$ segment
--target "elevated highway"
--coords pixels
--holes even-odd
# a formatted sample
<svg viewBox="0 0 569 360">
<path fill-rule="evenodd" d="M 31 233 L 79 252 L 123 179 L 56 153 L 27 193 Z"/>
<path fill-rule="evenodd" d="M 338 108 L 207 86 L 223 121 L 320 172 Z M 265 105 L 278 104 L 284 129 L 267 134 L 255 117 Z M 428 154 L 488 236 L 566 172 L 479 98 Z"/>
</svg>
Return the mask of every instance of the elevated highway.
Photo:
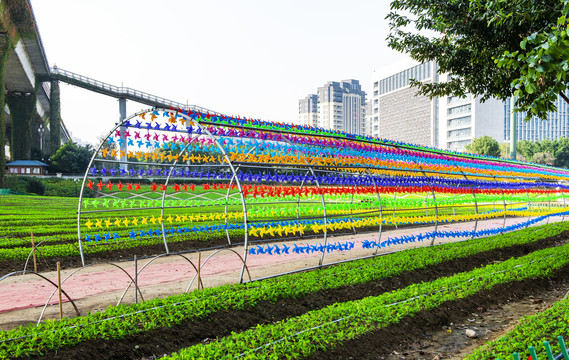
<svg viewBox="0 0 569 360">
<path fill-rule="evenodd" d="M 3 70 L 0 81 L 4 87 L 3 112 L 0 122 L 0 164 L 3 170 L 4 156 L 8 155 L 11 160 L 22 159 L 28 159 L 32 157 L 32 150 L 36 151 L 34 156 L 50 154 L 50 131 L 53 123 L 57 123 L 57 139 L 53 139 L 56 148 L 60 143 L 68 141 L 70 137 L 69 133 L 60 118 L 58 110 L 53 108 L 51 99 L 53 90 L 49 78 L 49 66 L 37 25 L 29 0 L 0 0 L 0 64 Z M 4 144 L 8 145 L 9 151 L 5 155 Z M 52 113 L 55 109 L 57 114 Z M 49 120 L 58 117 L 53 121 Z"/>
<path fill-rule="evenodd" d="M 0 58 L 4 67 L 3 80 L 5 89 L 4 116 L 0 121 L 0 139 L 4 138 L 9 148 L 7 155 L 11 160 L 30 159 L 39 153 L 46 158 L 71 138 L 69 133 L 61 118 L 59 111 L 59 82 L 63 82 L 107 96 L 119 99 L 119 111 L 121 119 L 126 117 L 126 101 L 128 100 L 154 107 L 177 108 L 189 109 L 212 113 L 216 112 L 198 106 L 185 104 L 127 87 L 119 87 L 72 72 L 54 67 L 50 68 L 30 2 L 29 0 L 0 0 Z M 0 158 L 4 158 L 3 145 Z M 4 164 L 0 162 L 0 170 Z"/>
<path fill-rule="evenodd" d="M 51 81 L 60 81 L 86 89 L 103 95 L 110 96 L 115 98 L 133 101 L 153 107 L 176 108 L 197 110 L 203 112 L 208 112 L 213 113 L 215 112 L 198 106 L 185 104 L 154 95 L 127 87 L 120 87 L 106 83 L 69 71 L 54 67 L 50 71 L 49 76 Z"/>
</svg>

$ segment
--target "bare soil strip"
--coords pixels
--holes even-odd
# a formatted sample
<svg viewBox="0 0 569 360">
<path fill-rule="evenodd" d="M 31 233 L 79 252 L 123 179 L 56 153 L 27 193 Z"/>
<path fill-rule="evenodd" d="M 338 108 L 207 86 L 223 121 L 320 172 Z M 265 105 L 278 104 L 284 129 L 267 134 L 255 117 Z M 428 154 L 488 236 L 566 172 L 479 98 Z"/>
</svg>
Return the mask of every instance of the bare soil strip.
<svg viewBox="0 0 569 360">
<path fill-rule="evenodd" d="M 494 323 L 487 326 L 497 328 L 492 335 L 492 340 L 505 333 L 523 316 L 530 315 L 542 309 L 544 306 L 527 306 L 527 302 L 532 303 L 531 299 L 547 300 L 551 303 L 561 299 L 569 287 L 569 265 L 558 271 L 553 277 L 541 279 L 531 279 L 497 286 L 489 290 L 485 290 L 461 300 L 443 303 L 435 309 L 428 311 L 422 311 L 412 317 L 406 317 L 398 323 L 362 337 L 344 342 L 342 346 L 330 351 L 316 353 L 309 359 L 440 359 L 461 358 L 474 348 L 490 340 L 487 332 L 477 328 L 483 336 L 476 340 L 467 338 L 464 334 L 464 327 L 483 318 L 492 314 L 491 319 Z M 506 325 L 498 330 L 499 324 Z M 454 328 L 455 336 L 451 336 Z"/>
</svg>

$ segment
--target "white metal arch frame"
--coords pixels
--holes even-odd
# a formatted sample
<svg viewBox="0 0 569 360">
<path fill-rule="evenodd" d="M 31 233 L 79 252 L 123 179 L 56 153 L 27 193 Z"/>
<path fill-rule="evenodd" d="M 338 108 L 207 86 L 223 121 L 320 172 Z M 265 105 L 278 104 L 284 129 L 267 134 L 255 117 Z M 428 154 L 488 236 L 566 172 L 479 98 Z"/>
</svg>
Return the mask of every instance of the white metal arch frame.
<svg viewBox="0 0 569 360">
<path fill-rule="evenodd" d="M 232 173 L 233 178 L 238 188 L 240 195 L 243 208 L 245 235 L 245 253 L 244 257 L 246 260 L 248 240 L 248 230 L 246 205 L 241 183 L 236 171 L 229 157 L 222 146 L 219 143 L 219 139 L 210 132 L 207 127 L 202 125 L 199 120 L 191 117 L 184 113 L 177 110 L 158 108 L 153 108 L 138 112 L 126 118 L 121 122 L 116 124 L 107 134 L 96 149 L 91 159 L 84 175 L 79 196 L 77 218 L 77 222 L 78 242 L 82 265 L 85 266 L 85 257 L 81 234 L 81 222 L 82 214 L 88 213 L 82 209 L 83 205 L 83 197 L 88 176 L 90 170 L 96 162 L 106 162 L 136 165 L 141 165 L 141 163 L 129 162 L 113 161 L 96 158 L 105 145 L 109 137 L 113 136 L 116 130 L 129 125 L 131 120 L 136 118 L 143 114 L 158 112 L 165 112 L 182 118 L 189 123 L 195 125 L 199 128 L 202 135 L 213 141 L 220 151 Z M 150 165 L 170 168 L 164 184 L 167 187 L 171 177 L 178 164 L 176 160 L 173 164 L 155 163 L 142 163 L 144 165 Z M 164 222 L 164 218 L 161 223 L 163 243 L 165 247 L 166 253 L 169 253 L 168 243 L 165 235 Z M 163 218 L 165 205 L 166 190 L 164 190 L 162 196 L 162 203 L 160 209 Z M 193 137 L 185 146 L 180 155 L 186 153 L 189 147 L 197 137 Z M 89 212 L 103 212 L 94 210 Z M 120 138 L 124 137 L 123 133 Z"/>
<path fill-rule="evenodd" d="M 127 118 L 111 130 L 99 145 L 90 161 L 82 182 L 78 208 L 78 243 L 83 265 L 86 265 L 81 235 L 81 216 L 87 212 L 120 211 L 118 210 L 104 210 L 86 211 L 82 209 L 84 192 L 90 169 L 98 162 L 107 162 L 127 166 L 132 165 L 155 166 L 169 169 L 163 181 L 165 189 L 162 193 L 160 205 L 152 209 L 160 209 L 161 219 L 160 223 L 162 239 L 166 253 L 170 253 L 164 223 L 166 204 L 168 184 L 176 177 L 176 168 L 197 166 L 198 164 L 181 164 L 179 157 L 171 163 L 140 163 L 128 161 L 128 157 L 120 157 L 118 161 L 97 158 L 108 139 L 120 128 L 133 128 L 132 120 L 143 114 L 162 112 L 181 119 L 188 125 L 193 126 L 199 131 L 193 133 L 188 130 L 188 139 L 180 150 L 180 156 L 187 155 L 198 139 L 206 139 L 220 152 L 219 165 L 203 164 L 199 166 L 210 167 L 217 166 L 230 170 L 231 177 L 223 178 L 230 183 L 225 198 L 225 230 L 228 246 L 233 246 L 228 229 L 227 222 L 229 196 L 234 183 L 239 193 L 233 194 L 240 199 L 243 214 L 242 218 L 244 253 L 239 282 L 243 281 L 250 244 L 249 229 L 251 225 L 248 215 L 248 204 L 244 190 L 245 182 L 252 180 L 240 176 L 241 167 L 255 167 L 246 161 L 232 160 L 222 142 L 227 137 L 243 137 L 255 139 L 255 145 L 244 151 L 248 155 L 256 149 L 258 141 L 267 144 L 271 142 L 286 144 L 293 153 L 303 160 L 304 164 L 273 163 L 269 167 L 276 172 L 279 169 L 294 169 L 304 174 L 300 187 L 306 186 L 309 174 L 314 187 L 319 189 L 323 216 L 309 219 L 322 221 L 324 246 L 328 245 L 330 219 L 334 217 L 327 208 L 325 184 L 339 184 L 330 181 L 329 173 L 345 173 L 353 181 L 348 185 L 352 190 L 352 196 L 349 216 L 352 221 L 352 229 L 356 231 L 353 224 L 353 215 L 354 195 L 361 184 L 375 187 L 378 204 L 378 210 L 373 206 L 373 212 L 379 212 L 380 217 L 378 243 L 380 243 L 382 231 L 383 213 L 387 210 L 382 207 L 382 199 L 378 182 L 379 178 L 371 171 L 400 171 L 407 174 L 422 174 L 422 183 L 429 185 L 433 199 L 435 216 L 432 246 L 435 240 L 439 223 L 439 205 L 435 190 L 435 182 L 448 172 L 425 169 L 421 160 L 411 153 L 409 160 L 417 166 L 413 169 L 399 169 L 388 166 L 372 166 L 361 163 L 350 165 L 344 164 L 322 165 L 309 162 L 307 158 L 312 155 L 311 147 L 331 147 L 327 150 L 339 151 L 353 145 L 347 144 L 338 145 L 337 140 L 364 144 L 369 142 L 332 135 L 320 135 L 295 133 L 291 131 L 266 127 L 251 127 L 240 122 L 228 122 L 189 115 L 181 110 L 154 108 L 136 113 Z M 475 177 L 477 175 L 466 174 L 455 161 L 454 164 L 467 182 L 470 176 Z M 238 135 L 228 135 L 227 129 L 238 129 L 243 132 Z M 475 213 L 479 215 L 478 200 L 473 191 Z M 300 195 L 296 202 L 296 219 L 299 220 Z M 319 261 L 319 266 L 323 266 L 325 253 L 323 251 Z M 300 137 L 312 137 L 312 142 L 304 142 Z M 476 231 L 479 216 L 475 217 L 474 232 Z M 126 135 L 122 131 L 119 138 L 126 141 Z M 369 178 L 362 183 L 361 180 L 367 172 Z M 504 200 L 504 208 L 506 211 L 506 200 L 502 189 L 502 196 Z M 153 130 L 164 132 L 171 130 L 158 128 Z M 393 145 L 380 144 L 385 147 L 399 148 Z M 336 143 L 332 145 L 328 144 L 329 139 L 333 139 Z M 176 133 L 187 133 L 176 129 Z M 496 176 L 491 176 L 497 184 Z M 138 208 L 133 210 L 143 210 L 147 208 Z M 391 210 L 395 211 L 395 202 Z M 397 177 L 405 177 L 399 173 Z M 530 201 L 528 193 L 528 207 Z"/>
</svg>

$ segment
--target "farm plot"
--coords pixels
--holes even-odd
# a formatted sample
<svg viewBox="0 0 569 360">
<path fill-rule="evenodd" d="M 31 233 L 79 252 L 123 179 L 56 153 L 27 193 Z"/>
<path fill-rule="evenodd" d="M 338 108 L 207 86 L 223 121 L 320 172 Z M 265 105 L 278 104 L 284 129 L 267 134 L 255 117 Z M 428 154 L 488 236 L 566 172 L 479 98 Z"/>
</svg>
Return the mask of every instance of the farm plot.
<svg viewBox="0 0 569 360">
<path fill-rule="evenodd" d="M 566 236 L 565 225 L 561 223 L 496 237 L 434 247 L 415 249 L 378 258 L 357 261 L 316 271 L 286 276 L 276 279 L 204 290 L 165 299 L 159 299 L 135 305 L 113 307 L 104 312 L 62 321 L 52 321 L 3 333 L 0 347 L 7 355 L 44 353 L 49 358 L 81 358 L 93 353 L 104 353 L 106 358 L 138 358 L 152 355 L 158 345 L 159 351 L 171 353 L 186 347 L 180 354 L 207 351 L 219 354 L 235 348 L 235 356 L 240 351 L 235 342 L 249 344 L 248 336 L 257 338 L 259 330 L 278 336 L 259 339 L 268 342 L 253 347 L 267 346 L 246 356 L 255 357 L 273 356 L 274 350 L 272 342 L 283 343 L 282 337 L 316 327 L 307 333 L 324 331 L 321 341 L 307 353 L 295 348 L 299 356 L 333 348 L 322 345 L 338 341 L 345 342 L 351 337 L 365 335 L 369 330 L 386 327 L 391 320 L 374 316 L 370 323 L 368 308 L 391 319 L 392 315 L 401 318 L 418 311 L 431 311 L 444 302 L 464 298 L 503 284 L 514 284 L 524 279 L 554 275 L 557 269 L 563 269 L 566 246 L 542 249 L 517 259 L 508 260 L 512 255 L 518 256 L 534 250 L 530 248 L 519 248 L 518 252 L 509 253 L 504 249 L 525 244 L 537 244 L 544 238 L 552 238 L 548 246 L 562 245 Z M 406 306 L 393 308 L 399 311 L 381 310 L 384 305 L 402 300 Z M 304 335 L 285 340 L 305 349 Z M 238 333 L 212 342 L 210 348 L 197 345 L 206 338 L 213 339 L 231 334 Z M 345 321 L 357 327 L 349 331 L 341 327 Z M 472 268 L 489 262 L 504 261 L 477 269 Z M 337 328 L 340 334 L 329 334 L 326 329 Z M 455 271 L 471 270 L 470 272 L 452 275 Z M 335 322 L 334 317 L 352 319 Z M 270 324 L 279 320 L 279 329 Z M 502 249 L 502 256 L 491 252 Z M 363 313 L 351 314 L 355 308 Z M 313 325 L 300 329 L 304 323 Z M 417 284 L 427 280 L 428 284 Z"/>
</svg>

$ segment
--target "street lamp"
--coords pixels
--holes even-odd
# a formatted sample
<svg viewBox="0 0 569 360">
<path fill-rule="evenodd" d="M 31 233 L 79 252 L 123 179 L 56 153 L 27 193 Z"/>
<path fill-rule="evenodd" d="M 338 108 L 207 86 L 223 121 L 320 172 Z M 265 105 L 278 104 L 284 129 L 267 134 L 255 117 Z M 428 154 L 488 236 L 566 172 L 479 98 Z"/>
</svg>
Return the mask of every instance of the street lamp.
<svg viewBox="0 0 569 360">
<path fill-rule="evenodd" d="M 43 160 L 43 135 L 45 131 L 44 127 L 43 129 L 43 124 L 40 124 L 38 130 L 38 131 L 40 135 L 40 151 L 42 162 Z"/>
</svg>

